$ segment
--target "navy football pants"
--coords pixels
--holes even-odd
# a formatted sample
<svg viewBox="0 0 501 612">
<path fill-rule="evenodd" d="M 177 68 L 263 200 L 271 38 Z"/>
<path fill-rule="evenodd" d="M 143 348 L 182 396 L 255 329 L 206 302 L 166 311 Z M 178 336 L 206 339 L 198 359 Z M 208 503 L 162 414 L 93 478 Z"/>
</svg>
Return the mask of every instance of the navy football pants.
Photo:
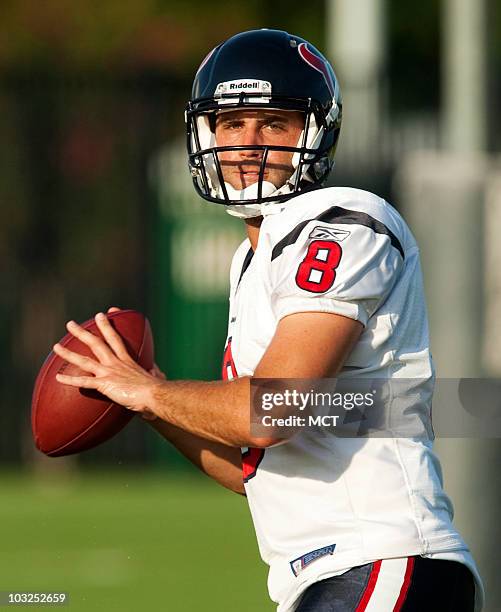
<svg viewBox="0 0 501 612">
<path fill-rule="evenodd" d="M 452 561 L 429 559 L 417 556 L 400 559 L 388 559 L 353 568 L 343 574 L 317 582 L 306 589 L 295 612 L 473 612 L 475 591 L 474 578 L 470 571 L 464 564 Z"/>
</svg>

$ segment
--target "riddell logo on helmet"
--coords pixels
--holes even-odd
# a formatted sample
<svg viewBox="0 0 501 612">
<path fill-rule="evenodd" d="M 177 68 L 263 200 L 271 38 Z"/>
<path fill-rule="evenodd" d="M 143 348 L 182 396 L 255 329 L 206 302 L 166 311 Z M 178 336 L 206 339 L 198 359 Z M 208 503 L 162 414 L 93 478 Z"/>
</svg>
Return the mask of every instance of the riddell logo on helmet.
<svg viewBox="0 0 501 612">
<path fill-rule="evenodd" d="M 227 95 L 238 92 L 260 93 L 263 96 L 271 96 L 271 82 L 254 79 L 238 79 L 236 80 L 222 82 L 217 85 L 215 92 L 215 96 Z"/>
<path fill-rule="evenodd" d="M 242 89 L 248 90 L 249 89 L 260 89 L 261 85 L 260 81 L 248 82 L 249 81 L 245 81 L 238 83 L 234 83 L 234 82 L 229 84 L 229 90 Z"/>
</svg>

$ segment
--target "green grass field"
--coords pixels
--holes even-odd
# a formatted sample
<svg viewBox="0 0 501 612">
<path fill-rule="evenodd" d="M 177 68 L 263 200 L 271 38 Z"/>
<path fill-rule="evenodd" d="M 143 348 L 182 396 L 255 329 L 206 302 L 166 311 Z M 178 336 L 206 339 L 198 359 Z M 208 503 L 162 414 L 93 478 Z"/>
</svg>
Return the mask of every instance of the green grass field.
<svg viewBox="0 0 501 612">
<path fill-rule="evenodd" d="M 204 477 L 163 475 L 145 470 L 144 472 L 88 473 L 40 479 L 11 472 L 0 473 L 1 502 L 0 591 L 65 591 L 69 593 L 69 605 L 61 608 L 71 610 L 164 611 L 271 612 L 275 608 L 268 598 L 266 588 L 266 567 L 259 557 L 246 500 L 217 486 Z M 41 609 L 41 606 L 16 606 L 15 609 Z"/>
</svg>

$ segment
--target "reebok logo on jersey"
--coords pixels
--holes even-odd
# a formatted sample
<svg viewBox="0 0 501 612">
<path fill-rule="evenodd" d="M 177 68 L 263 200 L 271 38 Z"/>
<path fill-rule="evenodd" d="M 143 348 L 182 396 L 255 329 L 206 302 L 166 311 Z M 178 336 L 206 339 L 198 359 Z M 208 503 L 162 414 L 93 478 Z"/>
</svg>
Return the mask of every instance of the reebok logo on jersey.
<svg viewBox="0 0 501 612">
<path fill-rule="evenodd" d="M 309 552 L 302 556 L 290 562 L 291 569 L 295 576 L 297 577 L 300 572 L 306 567 L 313 562 L 324 556 L 333 554 L 336 544 L 332 544 Z"/>
<path fill-rule="evenodd" d="M 351 234 L 349 231 L 340 229 L 330 228 L 331 227 L 316 226 L 309 235 L 309 238 L 314 239 L 333 239 L 339 242 L 343 240 Z"/>
</svg>

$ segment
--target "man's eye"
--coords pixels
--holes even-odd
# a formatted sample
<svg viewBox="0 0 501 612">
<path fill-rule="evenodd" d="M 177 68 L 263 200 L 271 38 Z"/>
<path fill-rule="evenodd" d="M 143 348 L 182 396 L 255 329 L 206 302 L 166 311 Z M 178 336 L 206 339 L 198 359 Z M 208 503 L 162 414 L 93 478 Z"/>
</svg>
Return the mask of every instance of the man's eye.
<svg viewBox="0 0 501 612">
<path fill-rule="evenodd" d="M 281 131 L 285 129 L 284 125 L 282 123 L 276 122 L 275 122 L 268 124 L 267 128 L 268 127 L 271 131 Z"/>
</svg>

